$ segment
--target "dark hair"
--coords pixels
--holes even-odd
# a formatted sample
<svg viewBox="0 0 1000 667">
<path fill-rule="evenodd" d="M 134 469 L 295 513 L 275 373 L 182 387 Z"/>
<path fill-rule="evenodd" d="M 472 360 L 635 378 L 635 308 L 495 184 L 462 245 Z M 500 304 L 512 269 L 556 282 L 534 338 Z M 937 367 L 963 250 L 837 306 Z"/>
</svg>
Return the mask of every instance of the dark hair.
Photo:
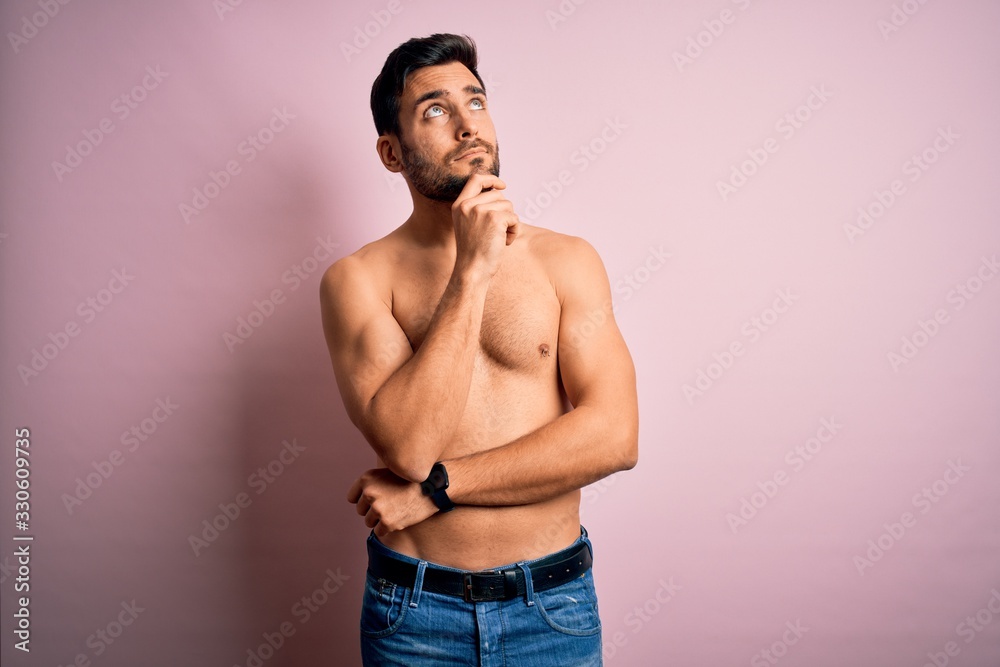
<svg viewBox="0 0 1000 667">
<path fill-rule="evenodd" d="M 378 134 L 400 134 L 399 116 L 400 102 L 407 76 L 413 71 L 425 67 L 457 62 L 466 66 L 477 79 L 485 91 L 485 85 L 477 70 L 478 60 L 476 45 L 470 37 L 451 34 L 434 34 L 424 38 L 413 38 L 402 44 L 389 54 L 380 73 L 373 83 L 370 102 L 374 121 Z"/>
</svg>

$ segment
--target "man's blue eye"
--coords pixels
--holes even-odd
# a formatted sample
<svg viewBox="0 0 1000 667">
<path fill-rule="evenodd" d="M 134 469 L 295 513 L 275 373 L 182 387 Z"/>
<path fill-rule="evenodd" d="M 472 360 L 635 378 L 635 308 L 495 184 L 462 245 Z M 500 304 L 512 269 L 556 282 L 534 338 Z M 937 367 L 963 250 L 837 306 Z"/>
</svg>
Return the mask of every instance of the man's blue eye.
<svg viewBox="0 0 1000 667">
<path fill-rule="evenodd" d="M 439 106 L 436 105 L 429 108 L 425 114 L 426 116 L 435 117 L 441 114 L 438 113 L 431 113 L 436 111 L 442 113 L 445 111 Z"/>
<path fill-rule="evenodd" d="M 477 107 L 477 108 L 482 109 L 484 108 L 484 104 L 483 104 L 482 100 L 477 99 L 473 99 L 471 103 Z"/>
</svg>

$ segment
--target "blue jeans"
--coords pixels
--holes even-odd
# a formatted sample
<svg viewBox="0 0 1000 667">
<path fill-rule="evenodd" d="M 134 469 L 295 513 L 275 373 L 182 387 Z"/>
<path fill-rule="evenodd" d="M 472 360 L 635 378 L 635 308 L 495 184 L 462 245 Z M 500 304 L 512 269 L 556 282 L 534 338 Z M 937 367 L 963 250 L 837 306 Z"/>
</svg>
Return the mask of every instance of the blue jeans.
<svg viewBox="0 0 1000 667">
<path fill-rule="evenodd" d="M 417 579 L 412 589 L 367 575 L 361 614 L 361 648 L 363 663 L 366 667 L 474 666 L 479 667 L 600 667 L 602 663 L 601 625 L 591 569 L 572 581 L 544 591 L 535 591 L 531 585 L 531 560 L 495 569 L 522 569 L 529 584 L 525 595 L 507 600 L 468 603 L 459 597 L 423 590 L 423 573 L 428 565 L 454 571 L 461 571 L 418 560 L 389 549 L 372 534 L 369 538 L 369 548 L 418 566 Z M 584 543 L 593 550 L 585 531 L 581 528 L 581 536 L 573 546 Z"/>
</svg>

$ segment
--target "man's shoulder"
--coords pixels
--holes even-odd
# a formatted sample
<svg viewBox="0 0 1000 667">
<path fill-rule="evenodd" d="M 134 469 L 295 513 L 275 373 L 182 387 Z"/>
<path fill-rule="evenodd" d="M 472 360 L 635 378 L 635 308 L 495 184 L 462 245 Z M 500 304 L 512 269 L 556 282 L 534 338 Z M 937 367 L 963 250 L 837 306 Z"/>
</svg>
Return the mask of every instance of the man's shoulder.
<svg viewBox="0 0 1000 667">
<path fill-rule="evenodd" d="M 572 281 L 579 277 L 581 273 L 604 272 L 604 267 L 601 258 L 592 244 L 582 237 L 534 226 L 528 226 L 527 239 L 531 254 L 544 266 L 551 279 L 556 283 L 568 280 Z"/>
<path fill-rule="evenodd" d="M 378 290 L 387 273 L 386 268 L 391 267 L 397 244 L 394 239 L 395 231 L 381 238 L 366 244 L 354 252 L 335 261 L 325 271 L 321 281 L 321 293 L 324 299 L 336 298 L 346 292 Z"/>
<path fill-rule="evenodd" d="M 594 246 L 584 238 L 539 227 L 533 227 L 529 235 L 531 252 L 538 260 L 544 269 L 560 303 L 565 306 L 567 299 L 578 300 L 587 292 L 605 293 L 609 288 L 608 276 L 602 260 Z"/>
<path fill-rule="evenodd" d="M 524 235 L 533 254 L 547 263 L 560 264 L 568 260 L 580 260 L 589 258 L 597 254 L 593 246 L 582 237 L 558 232 L 550 229 L 522 223 L 527 231 Z"/>
</svg>

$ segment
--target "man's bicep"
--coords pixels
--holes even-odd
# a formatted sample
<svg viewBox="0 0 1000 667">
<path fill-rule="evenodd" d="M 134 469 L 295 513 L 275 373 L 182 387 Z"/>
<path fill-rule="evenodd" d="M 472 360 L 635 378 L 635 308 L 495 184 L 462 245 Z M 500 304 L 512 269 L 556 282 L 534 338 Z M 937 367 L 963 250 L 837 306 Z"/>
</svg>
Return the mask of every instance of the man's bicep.
<svg viewBox="0 0 1000 667">
<path fill-rule="evenodd" d="M 322 279 L 320 296 L 324 331 L 336 378 L 349 417 L 363 432 L 367 432 L 367 411 L 373 397 L 392 374 L 412 356 L 412 350 L 408 340 L 386 304 L 355 258 L 349 257 L 339 261 L 328 269 Z"/>
<path fill-rule="evenodd" d="M 571 403 L 575 408 L 584 402 L 598 403 L 603 407 L 619 409 L 635 408 L 635 371 L 631 356 L 614 318 L 610 286 L 606 271 L 596 250 L 585 241 L 578 239 L 574 244 L 572 261 L 563 264 L 572 267 L 560 279 L 561 310 L 559 344 L 559 365 L 564 387 Z"/>
</svg>

